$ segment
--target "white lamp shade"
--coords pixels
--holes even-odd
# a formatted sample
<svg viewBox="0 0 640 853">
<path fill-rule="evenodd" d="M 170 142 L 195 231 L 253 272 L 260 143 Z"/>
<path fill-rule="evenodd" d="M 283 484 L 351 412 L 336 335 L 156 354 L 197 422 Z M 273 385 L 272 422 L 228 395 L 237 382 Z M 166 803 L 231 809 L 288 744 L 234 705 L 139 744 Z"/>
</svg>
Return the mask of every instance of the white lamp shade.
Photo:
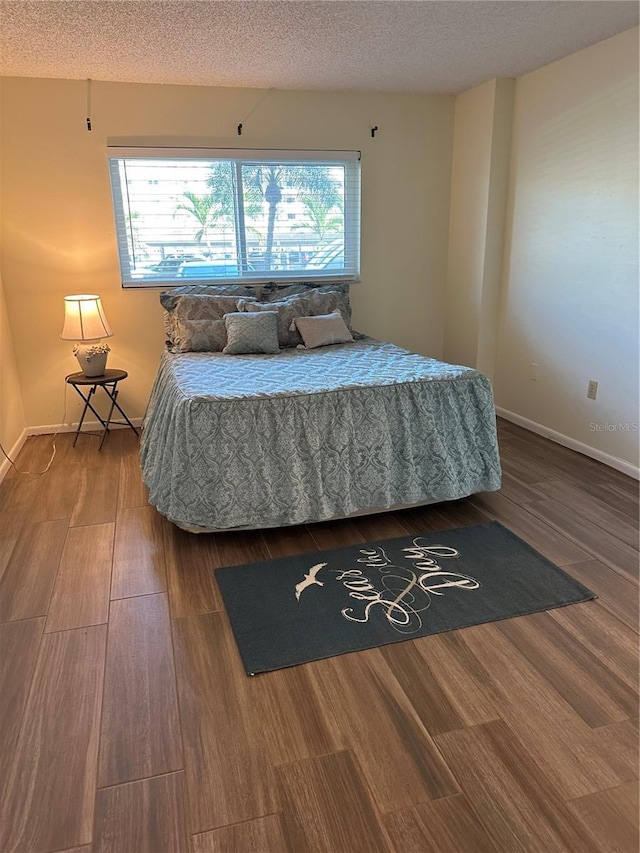
<svg viewBox="0 0 640 853">
<path fill-rule="evenodd" d="M 72 295 L 64 297 L 65 307 L 65 314 L 64 325 L 61 338 L 66 340 L 83 341 L 99 340 L 113 335 L 102 307 L 100 297 L 96 295 L 86 294 L 82 295 Z"/>
</svg>

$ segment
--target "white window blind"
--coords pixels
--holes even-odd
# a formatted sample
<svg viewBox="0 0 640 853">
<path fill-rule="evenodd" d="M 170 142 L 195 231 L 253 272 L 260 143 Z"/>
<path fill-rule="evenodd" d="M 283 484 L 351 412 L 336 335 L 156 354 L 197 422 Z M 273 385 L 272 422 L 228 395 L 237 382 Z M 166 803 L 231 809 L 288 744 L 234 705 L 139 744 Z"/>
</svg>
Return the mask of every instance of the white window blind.
<svg viewBox="0 0 640 853">
<path fill-rule="evenodd" d="M 109 147 L 108 154 L 122 280 L 124 287 L 177 285 L 192 282 L 310 280 L 326 278 L 352 280 L 359 276 L 360 240 L 360 164 L 358 151 L 290 151 L 223 149 L 130 148 Z"/>
</svg>

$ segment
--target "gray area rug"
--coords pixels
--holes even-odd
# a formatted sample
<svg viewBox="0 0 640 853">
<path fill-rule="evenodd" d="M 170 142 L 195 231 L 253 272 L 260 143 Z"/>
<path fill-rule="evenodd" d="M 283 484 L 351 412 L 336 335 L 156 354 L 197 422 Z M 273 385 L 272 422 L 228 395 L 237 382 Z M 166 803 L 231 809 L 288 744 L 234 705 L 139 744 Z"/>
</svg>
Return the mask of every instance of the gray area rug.
<svg viewBox="0 0 640 853">
<path fill-rule="evenodd" d="M 328 657 L 563 606 L 597 597 L 591 592 L 497 522 L 381 541 L 214 570 L 246 670 L 251 675 Z"/>
</svg>

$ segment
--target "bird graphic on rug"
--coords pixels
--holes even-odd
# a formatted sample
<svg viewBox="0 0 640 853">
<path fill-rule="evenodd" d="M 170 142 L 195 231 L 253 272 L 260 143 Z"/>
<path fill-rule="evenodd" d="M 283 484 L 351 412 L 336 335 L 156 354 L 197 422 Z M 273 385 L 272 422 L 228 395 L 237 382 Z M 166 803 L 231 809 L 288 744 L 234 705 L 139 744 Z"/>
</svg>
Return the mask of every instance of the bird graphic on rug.
<svg viewBox="0 0 640 853">
<path fill-rule="evenodd" d="M 310 570 L 304 576 L 304 580 L 299 583 L 295 586 L 295 591 L 296 599 L 299 601 L 302 592 L 311 585 L 315 585 L 324 586 L 324 583 L 316 579 L 316 575 L 321 569 L 327 565 L 327 563 L 319 563 L 310 568 Z"/>
</svg>

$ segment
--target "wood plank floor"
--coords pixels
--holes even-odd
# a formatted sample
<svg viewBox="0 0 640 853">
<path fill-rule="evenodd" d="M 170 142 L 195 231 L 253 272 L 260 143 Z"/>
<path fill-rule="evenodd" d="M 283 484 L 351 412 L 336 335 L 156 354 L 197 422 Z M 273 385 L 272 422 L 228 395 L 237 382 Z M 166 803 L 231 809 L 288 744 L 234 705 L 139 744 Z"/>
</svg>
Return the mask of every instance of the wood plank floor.
<svg viewBox="0 0 640 853">
<path fill-rule="evenodd" d="M 130 430 L 113 431 L 99 454 L 96 437 L 57 436 L 58 455 L 46 475 L 9 473 L 0 487 L 0 849 L 4 853 L 395 853 L 638 853 L 638 484 L 616 471 L 501 420 L 499 430 L 504 476 L 502 491 L 431 507 L 284 530 L 195 536 L 176 529 L 150 507 L 140 478 L 137 441 Z M 250 678 L 244 673 L 213 572 L 213 568 L 401 535 L 480 523 L 495 518 L 597 593 L 595 601 L 328 659 Z M 48 462 L 51 436 L 30 437 L 17 460 L 21 468 L 36 472 Z"/>
</svg>

